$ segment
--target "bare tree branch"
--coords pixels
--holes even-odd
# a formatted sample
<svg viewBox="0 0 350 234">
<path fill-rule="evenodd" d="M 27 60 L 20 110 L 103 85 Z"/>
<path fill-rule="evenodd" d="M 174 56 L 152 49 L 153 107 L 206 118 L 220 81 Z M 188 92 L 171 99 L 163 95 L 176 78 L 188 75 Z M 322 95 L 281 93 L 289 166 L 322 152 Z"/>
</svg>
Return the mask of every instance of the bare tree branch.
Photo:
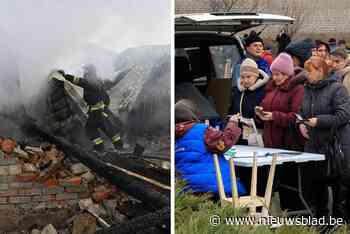
<svg viewBox="0 0 350 234">
<path fill-rule="evenodd" d="M 235 10 L 233 9 L 248 11 L 255 11 L 260 10 L 265 7 L 266 0 L 209 0 L 209 4 L 211 12 L 212 11 L 222 11 L 227 12 Z"/>
<path fill-rule="evenodd" d="M 283 14 L 290 17 L 294 18 L 295 20 L 293 24 L 285 26 L 286 33 L 287 33 L 291 38 L 298 33 L 306 21 L 310 14 L 308 12 L 303 1 L 299 0 L 288 0 L 290 1 L 286 1 L 282 10 Z"/>
</svg>

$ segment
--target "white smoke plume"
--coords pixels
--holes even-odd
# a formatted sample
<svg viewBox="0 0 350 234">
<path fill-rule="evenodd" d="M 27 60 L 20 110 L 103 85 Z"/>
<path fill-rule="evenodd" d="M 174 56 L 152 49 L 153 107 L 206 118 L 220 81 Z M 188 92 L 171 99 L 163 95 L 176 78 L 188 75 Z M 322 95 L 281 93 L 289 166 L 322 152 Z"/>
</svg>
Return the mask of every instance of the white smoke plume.
<svg viewBox="0 0 350 234">
<path fill-rule="evenodd" d="M 58 68 L 69 69 L 82 63 L 86 63 L 90 60 L 98 60 L 93 53 L 89 54 L 85 49 L 91 45 L 105 48 L 116 53 L 129 47 L 152 44 L 170 44 L 171 33 L 170 18 L 170 0 L 152 0 L 144 1 L 132 0 L 124 1 L 106 0 L 102 1 L 92 0 L 28 0 L 24 1 L 18 0 L 1 0 L 0 6 L 0 109 L 10 106 L 14 106 L 19 100 L 28 102 L 37 96 L 46 82 L 46 78 L 51 69 Z M 112 72 L 112 62 L 104 61 L 92 61 L 97 64 L 97 69 L 100 75 L 104 76 L 103 72 Z M 20 82 L 21 93 L 17 88 Z"/>
</svg>

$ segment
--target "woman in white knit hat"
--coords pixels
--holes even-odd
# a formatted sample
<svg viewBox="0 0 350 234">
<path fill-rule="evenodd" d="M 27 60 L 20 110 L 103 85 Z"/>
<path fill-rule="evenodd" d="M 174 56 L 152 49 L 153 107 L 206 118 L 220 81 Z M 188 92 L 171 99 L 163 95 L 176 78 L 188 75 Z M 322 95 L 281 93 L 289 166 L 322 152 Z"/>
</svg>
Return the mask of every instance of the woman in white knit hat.
<svg viewBox="0 0 350 234">
<path fill-rule="evenodd" d="M 242 62 L 240 70 L 240 77 L 238 81 L 237 87 L 234 87 L 233 91 L 233 95 L 230 113 L 236 116 L 237 122 L 240 117 L 248 119 L 253 119 L 255 116 L 255 107 L 259 105 L 265 96 L 265 92 L 264 88 L 266 84 L 269 80 L 269 76 L 263 71 L 259 69 L 255 61 L 249 58 L 247 58 Z M 252 129 L 251 126 L 248 126 L 240 124 L 240 127 L 244 130 L 242 135 L 239 141 L 239 144 L 248 145 L 248 136 Z"/>
</svg>

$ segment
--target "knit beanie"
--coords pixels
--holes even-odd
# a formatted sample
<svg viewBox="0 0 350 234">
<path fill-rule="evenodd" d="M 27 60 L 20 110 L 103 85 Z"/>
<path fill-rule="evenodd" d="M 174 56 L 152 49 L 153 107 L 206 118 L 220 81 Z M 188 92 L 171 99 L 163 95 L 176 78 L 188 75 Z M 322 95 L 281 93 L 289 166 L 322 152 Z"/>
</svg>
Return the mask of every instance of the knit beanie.
<svg viewBox="0 0 350 234">
<path fill-rule="evenodd" d="M 198 114 L 199 115 L 197 107 L 195 104 L 195 103 L 188 99 L 181 99 L 180 101 L 176 102 L 175 107 L 175 123 L 186 122 L 184 121 L 198 120 L 199 118 Z"/>
<path fill-rule="evenodd" d="M 255 42 L 261 42 L 263 45 L 263 40 L 259 35 L 259 34 L 254 31 L 250 31 L 252 32 L 244 39 L 245 46 L 247 47 L 251 44 Z"/>
<path fill-rule="evenodd" d="M 285 53 L 280 53 L 274 60 L 271 65 L 270 68 L 270 69 L 272 72 L 277 71 L 289 76 L 295 75 L 294 74 L 294 70 L 293 61 L 290 55 L 289 55 Z"/>
<path fill-rule="evenodd" d="M 348 58 L 348 54 L 345 49 L 341 48 L 338 48 L 334 50 L 331 54 L 333 56 L 340 57 L 344 59 L 347 59 Z"/>
<path fill-rule="evenodd" d="M 298 58 L 300 60 L 302 68 L 304 65 L 305 61 L 309 59 L 312 55 L 312 49 L 315 48 L 316 48 L 316 44 L 309 38 L 299 41 L 296 41 L 292 42 L 286 47 L 285 52 L 292 56 L 294 56 Z"/>
<path fill-rule="evenodd" d="M 259 75 L 259 70 L 257 64 L 253 59 L 247 58 L 241 63 L 240 70 L 240 75 L 246 74 L 249 75 L 253 75 L 258 77 Z"/>
</svg>

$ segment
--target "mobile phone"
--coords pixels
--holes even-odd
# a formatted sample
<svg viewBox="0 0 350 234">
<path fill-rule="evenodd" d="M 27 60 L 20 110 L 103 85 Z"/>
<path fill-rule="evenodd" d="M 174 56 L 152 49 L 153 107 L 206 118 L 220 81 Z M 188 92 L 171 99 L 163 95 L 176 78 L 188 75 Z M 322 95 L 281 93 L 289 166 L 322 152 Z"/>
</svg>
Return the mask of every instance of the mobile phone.
<svg viewBox="0 0 350 234">
<path fill-rule="evenodd" d="M 305 119 L 301 116 L 300 115 L 295 113 L 296 119 L 297 117 L 297 122 L 301 123 L 305 123 L 304 122 L 309 120 L 310 119 Z"/>
<path fill-rule="evenodd" d="M 263 107 L 259 106 L 256 106 L 255 108 L 255 112 L 260 114 L 264 114 L 263 111 Z"/>
<path fill-rule="evenodd" d="M 304 118 L 298 114 L 295 113 L 295 115 L 297 119 L 297 120 L 302 121 L 304 121 Z"/>
</svg>

